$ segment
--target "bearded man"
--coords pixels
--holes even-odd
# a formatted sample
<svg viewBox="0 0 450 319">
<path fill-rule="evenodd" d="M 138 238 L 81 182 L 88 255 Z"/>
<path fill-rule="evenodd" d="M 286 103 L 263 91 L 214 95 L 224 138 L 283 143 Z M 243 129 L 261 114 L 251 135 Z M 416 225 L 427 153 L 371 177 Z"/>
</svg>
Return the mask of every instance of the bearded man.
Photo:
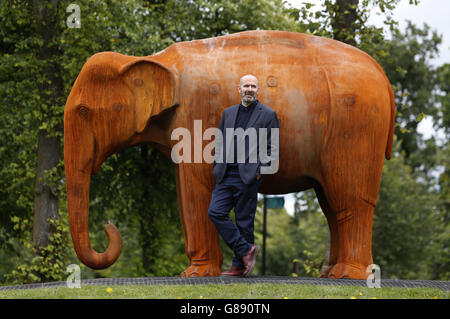
<svg viewBox="0 0 450 319">
<path fill-rule="evenodd" d="M 216 183 L 212 196 L 208 212 L 208 216 L 214 224 L 223 240 L 234 253 L 231 268 L 221 274 L 225 276 L 248 276 L 253 270 L 260 247 L 254 244 L 254 221 L 257 204 L 257 194 L 265 174 L 275 172 L 265 169 L 272 164 L 260 154 L 270 155 L 273 149 L 272 132 L 275 128 L 278 138 L 278 118 L 274 111 L 257 100 L 257 95 L 259 91 L 258 79 L 252 75 L 245 75 L 240 79 L 238 90 L 241 97 L 241 103 L 225 109 L 222 115 L 219 130 L 221 131 L 223 140 L 219 143 L 216 137 L 214 169 L 213 173 Z M 230 217 L 230 211 L 234 208 L 236 224 Z M 266 132 L 265 136 L 258 133 L 262 130 Z M 232 134 L 228 134 L 231 130 Z"/>
</svg>

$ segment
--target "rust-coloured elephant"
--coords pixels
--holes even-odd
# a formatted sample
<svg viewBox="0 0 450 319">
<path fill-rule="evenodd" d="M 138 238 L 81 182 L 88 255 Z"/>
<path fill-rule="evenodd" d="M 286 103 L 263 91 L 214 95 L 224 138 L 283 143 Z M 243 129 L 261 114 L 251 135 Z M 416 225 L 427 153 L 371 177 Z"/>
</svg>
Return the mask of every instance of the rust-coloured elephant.
<svg viewBox="0 0 450 319">
<path fill-rule="evenodd" d="M 256 74 L 260 84 L 259 100 L 277 112 L 280 128 L 279 171 L 266 177 L 259 191 L 264 194 L 282 194 L 314 188 L 330 229 L 329 266 L 323 269 L 322 276 L 334 278 L 367 278 L 366 269 L 372 262 L 372 221 L 381 179 L 384 158 L 390 159 L 395 118 L 394 96 L 389 82 L 380 66 L 367 54 L 353 47 L 337 41 L 298 33 L 277 31 L 249 31 L 231 35 L 174 44 L 162 51 L 147 57 L 127 56 L 112 52 L 98 53 L 88 59 L 75 82 L 67 101 L 64 118 L 64 152 L 70 225 L 72 238 L 77 255 L 84 264 L 97 270 L 112 265 L 120 254 L 122 241 L 119 232 L 111 223 L 104 228 L 110 241 L 105 253 L 97 253 L 91 248 L 88 231 L 89 191 L 91 174 L 95 174 L 108 156 L 125 148 L 142 143 L 151 143 L 170 157 L 171 148 L 179 141 L 171 139 L 171 131 L 182 126 L 194 133 L 194 120 L 202 120 L 203 128 L 218 127 L 223 109 L 241 101 L 236 87 L 243 74 Z M 190 264 L 182 276 L 217 276 L 221 274 L 222 256 L 217 232 L 207 214 L 214 182 L 211 163 L 183 163 L 175 164 L 178 200 L 186 251 Z"/>
</svg>

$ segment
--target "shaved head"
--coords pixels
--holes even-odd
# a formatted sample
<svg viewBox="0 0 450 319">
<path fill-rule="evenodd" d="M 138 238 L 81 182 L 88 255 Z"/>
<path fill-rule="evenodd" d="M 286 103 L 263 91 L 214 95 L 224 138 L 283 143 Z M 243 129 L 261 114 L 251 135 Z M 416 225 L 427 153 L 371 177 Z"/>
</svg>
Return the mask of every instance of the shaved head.
<svg viewBox="0 0 450 319">
<path fill-rule="evenodd" d="M 245 75 L 240 78 L 239 86 L 241 87 L 243 83 L 244 80 L 247 79 L 252 79 L 256 80 L 256 84 L 258 85 L 258 78 L 257 80 L 256 76 L 249 74 Z"/>
</svg>

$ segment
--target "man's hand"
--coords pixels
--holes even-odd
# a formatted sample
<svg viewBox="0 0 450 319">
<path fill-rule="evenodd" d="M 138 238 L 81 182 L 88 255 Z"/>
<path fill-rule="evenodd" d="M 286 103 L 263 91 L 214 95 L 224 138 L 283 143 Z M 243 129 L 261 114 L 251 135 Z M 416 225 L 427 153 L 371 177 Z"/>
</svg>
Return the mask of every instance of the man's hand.
<svg viewBox="0 0 450 319">
<path fill-rule="evenodd" d="M 261 177 L 261 174 L 258 174 L 256 178 L 257 178 L 258 181 Z"/>
</svg>

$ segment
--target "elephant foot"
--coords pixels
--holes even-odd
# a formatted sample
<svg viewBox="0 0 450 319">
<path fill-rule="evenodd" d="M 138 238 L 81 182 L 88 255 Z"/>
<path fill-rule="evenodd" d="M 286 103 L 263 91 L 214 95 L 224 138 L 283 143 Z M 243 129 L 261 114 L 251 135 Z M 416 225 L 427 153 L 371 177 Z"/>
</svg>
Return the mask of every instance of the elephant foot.
<svg viewBox="0 0 450 319">
<path fill-rule="evenodd" d="M 181 273 L 181 277 L 201 277 L 216 276 L 220 276 L 222 271 L 220 266 L 213 264 L 204 264 L 202 265 L 191 265 L 185 270 Z"/>
<path fill-rule="evenodd" d="M 328 278 L 328 276 L 330 272 L 334 265 L 327 265 L 322 267 L 320 277 L 323 278 Z"/>
<path fill-rule="evenodd" d="M 335 265 L 334 265 L 331 270 L 329 270 L 328 274 L 328 278 L 333 278 L 338 279 L 342 278 L 361 279 L 367 279 L 366 269 L 367 267 L 360 264 L 339 263 Z"/>
</svg>

